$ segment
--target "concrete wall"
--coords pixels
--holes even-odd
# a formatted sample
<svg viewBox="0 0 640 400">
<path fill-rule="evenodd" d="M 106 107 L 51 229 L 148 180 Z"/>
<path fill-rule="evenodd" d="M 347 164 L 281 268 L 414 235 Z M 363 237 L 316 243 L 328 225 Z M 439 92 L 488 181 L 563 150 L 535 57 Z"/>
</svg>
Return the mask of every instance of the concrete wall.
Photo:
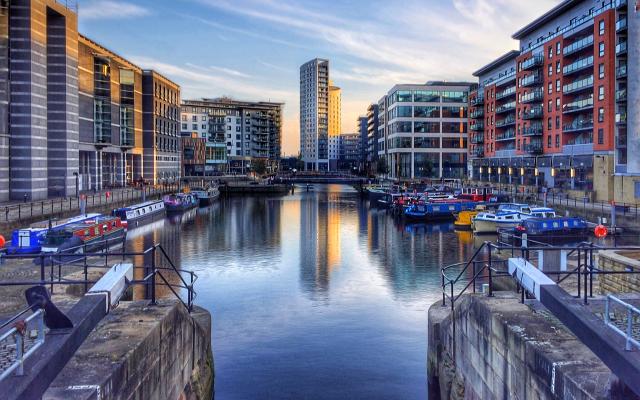
<svg viewBox="0 0 640 400">
<path fill-rule="evenodd" d="M 156 306 L 149 306 L 148 301 L 123 303 L 103 319 L 56 378 L 42 399 L 49 400 L 98 398 L 102 400 L 117 399 L 211 399 L 213 387 L 213 360 L 211 346 L 211 318 L 208 312 L 198 308 L 190 316 L 181 303 L 167 300 Z"/>
<path fill-rule="evenodd" d="M 633 399 L 616 377 L 593 353 L 559 323 L 536 312 L 524 304 L 519 304 L 516 293 L 498 292 L 495 297 L 465 295 L 456 304 L 455 316 L 456 334 L 452 335 L 452 320 L 449 306 L 442 307 L 440 301 L 429 308 L 428 357 L 428 378 L 432 395 L 437 399 L 438 391 L 441 399 L 610 399 Z"/>
<path fill-rule="evenodd" d="M 615 251 L 599 251 L 597 260 L 599 268 L 606 271 L 628 271 L 626 270 L 640 271 L 640 255 L 637 251 L 633 252 Z M 633 274 L 612 274 L 608 275 L 598 275 L 599 283 L 600 293 L 605 294 L 614 293 L 612 294 L 640 292 L 640 276 Z"/>
</svg>

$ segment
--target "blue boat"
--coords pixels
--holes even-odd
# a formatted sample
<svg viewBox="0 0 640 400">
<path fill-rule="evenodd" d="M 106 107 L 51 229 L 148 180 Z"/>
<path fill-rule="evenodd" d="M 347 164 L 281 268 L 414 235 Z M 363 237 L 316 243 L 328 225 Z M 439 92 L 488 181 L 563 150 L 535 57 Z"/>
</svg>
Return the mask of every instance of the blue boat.
<svg viewBox="0 0 640 400">
<path fill-rule="evenodd" d="M 48 230 L 62 230 L 66 226 L 94 218 L 101 214 L 92 214 L 87 214 L 66 219 L 60 220 L 43 221 L 32 224 L 29 228 L 17 229 L 12 232 L 11 244 L 7 248 L 7 254 L 31 254 L 41 252 L 42 247 Z"/>
<path fill-rule="evenodd" d="M 443 220 L 453 219 L 455 214 L 467 210 L 474 210 L 478 203 L 474 202 L 463 202 L 458 201 L 454 202 L 439 202 L 420 204 L 414 204 L 406 208 L 404 212 L 404 216 L 409 219 Z"/>
<path fill-rule="evenodd" d="M 124 226 L 129 227 L 129 226 L 134 227 L 144 222 L 153 220 L 156 218 L 163 218 L 165 215 L 165 206 L 163 200 L 155 200 L 116 209 L 112 210 L 112 215 L 120 218 Z"/>
<path fill-rule="evenodd" d="M 528 239 L 544 242 L 555 242 L 580 241 L 586 239 L 589 234 L 589 230 L 588 223 L 583 219 L 575 217 L 555 217 L 551 218 L 529 218 L 522 221 L 519 225 L 514 228 L 512 233 L 517 237 L 521 238 L 523 234 L 526 234 Z"/>
</svg>

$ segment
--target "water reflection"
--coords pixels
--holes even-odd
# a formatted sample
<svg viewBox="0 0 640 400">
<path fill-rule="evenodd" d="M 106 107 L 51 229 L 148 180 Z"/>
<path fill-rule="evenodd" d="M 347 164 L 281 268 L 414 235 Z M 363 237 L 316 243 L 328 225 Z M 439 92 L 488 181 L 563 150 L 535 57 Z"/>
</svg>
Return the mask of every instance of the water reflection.
<svg viewBox="0 0 640 400">
<path fill-rule="evenodd" d="M 213 311 L 213 343 L 216 362 L 216 396 L 223 399 L 274 398 L 305 398 L 402 399 L 426 397 L 426 309 L 440 297 L 440 266 L 465 261 L 475 244 L 468 232 L 454 232 L 452 224 L 405 224 L 383 211 L 372 208 L 350 187 L 317 185 L 314 191 L 301 191 L 282 197 L 239 197 L 223 198 L 212 206 L 132 230 L 129 236 L 129 248 L 139 250 L 160 242 L 182 268 L 195 270 L 199 274 L 197 303 Z"/>
</svg>

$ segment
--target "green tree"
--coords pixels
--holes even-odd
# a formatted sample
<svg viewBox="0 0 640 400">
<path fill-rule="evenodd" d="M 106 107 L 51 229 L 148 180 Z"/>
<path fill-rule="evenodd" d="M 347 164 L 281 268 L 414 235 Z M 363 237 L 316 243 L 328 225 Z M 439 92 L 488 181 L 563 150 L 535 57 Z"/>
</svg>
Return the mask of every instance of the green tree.
<svg viewBox="0 0 640 400">
<path fill-rule="evenodd" d="M 255 174 L 260 176 L 265 174 L 266 172 L 266 164 L 265 160 L 261 159 L 256 159 L 252 161 L 251 165 L 251 169 Z"/>
<path fill-rule="evenodd" d="M 386 161 L 386 157 L 383 156 L 378 159 L 376 167 L 376 170 L 378 174 L 387 174 L 388 172 L 388 166 Z"/>
</svg>

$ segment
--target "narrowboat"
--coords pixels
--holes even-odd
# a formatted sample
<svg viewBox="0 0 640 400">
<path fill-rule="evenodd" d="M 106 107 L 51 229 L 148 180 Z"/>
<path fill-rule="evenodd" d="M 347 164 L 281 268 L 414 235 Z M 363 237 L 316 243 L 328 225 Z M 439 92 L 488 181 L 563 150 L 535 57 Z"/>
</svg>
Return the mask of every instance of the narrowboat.
<svg viewBox="0 0 640 400">
<path fill-rule="evenodd" d="M 580 218 L 570 217 L 552 217 L 550 218 L 529 218 L 523 221 L 513 229 L 510 233 L 521 239 L 523 234 L 526 234 L 528 239 L 549 243 L 550 242 L 568 242 L 585 240 L 589 234 L 588 222 Z"/>
<path fill-rule="evenodd" d="M 497 212 L 482 212 L 473 217 L 471 227 L 475 234 L 497 233 L 498 229 L 513 228 L 525 219 L 531 217 L 531 207 L 525 204 L 510 203 L 500 204 Z"/>
<path fill-rule="evenodd" d="M 125 234 L 125 229 L 121 222 L 120 218 L 111 216 L 95 216 L 97 217 L 66 225 L 59 229 L 52 229 L 47 232 L 42 247 L 42 252 L 47 253 L 79 253 L 84 250 L 91 251 L 99 250 L 108 247 L 108 241 L 115 242 L 119 239 L 123 238 Z"/>
<path fill-rule="evenodd" d="M 458 213 L 465 210 L 471 210 L 475 208 L 476 203 L 470 202 L 435 202 L 433 203 L 424 203 L 426 204 L 419 203 L 410 205 L 404 212 L 404 216 L 409 219 L 445 220 L 454 218 L 454 214 Z"/>
<path fill-rule="evenodd" d="M 12 234 L 11 243 L 7 248 L 7 254 L 25 254 L 40 253 L 47 231 L 60 229 L 64 226 L 99 216 L 101 214 L 86 214 L 70 218 L 59 220 L 42 221 L 33 224 L 28 228 L 14 230 Z"/>
<path fill-rule="evenodd" d="M 456 219 L 454 223 L 455 229 L 462 230 L 470 230 L 472 223 L 472 219 L 481 212 L 486 210 L 486 207 L 482 205 L 478 205 L 474 210 L 465 210 L 460 212 L 456 215 Z"/>
<path fill-rule="evenodd" d="M 198 201 L 200 206 L 205 206 L 209 205 L 219 197 L 220 193 L 216 185 L 206 188 L 199 187 L 190 189 L 190 193 L 196 197 Z"/>
<path fill-rule="evenodd" d="M 112 210 L 112 216 L 120 218 L 122 225 L 126 227 L 132 226 L 137 226 L 142 223 L 150 221 L 156 218 L 164 217 L 165 213 L 165 206 L 163 200 L 154 200 L 116 209 Z"/>
<path fill-rule="evenodd" d="M 168 213 L 181 212 L 197 207 L 198 201 L 194 195 L 190 193 L 179 193 L 165 196 L 163 199 L 167 214 Z"/>
</svg>

